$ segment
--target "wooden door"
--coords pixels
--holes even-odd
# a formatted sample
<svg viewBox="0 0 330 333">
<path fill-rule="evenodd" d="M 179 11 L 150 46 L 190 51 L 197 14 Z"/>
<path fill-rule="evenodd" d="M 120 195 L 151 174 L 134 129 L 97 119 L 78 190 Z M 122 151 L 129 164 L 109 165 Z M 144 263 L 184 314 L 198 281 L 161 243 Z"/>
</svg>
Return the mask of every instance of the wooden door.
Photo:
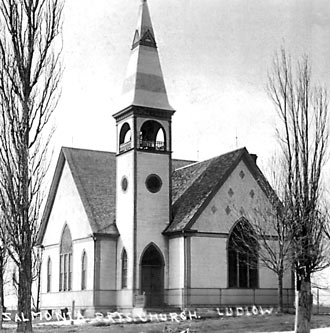
<svg viewBox="0 0 330 333">
<path fill-rule="evenodd" d="M 145 294 L 146 298 L 146 307 L 159 307 L 163 306 L 164 292 L 164 267 L 163 260 L 161 255 L 155 246 L 151 245 L 145 252 L 142 259 L 141 272 L 141 292 Z"/>
</svg>

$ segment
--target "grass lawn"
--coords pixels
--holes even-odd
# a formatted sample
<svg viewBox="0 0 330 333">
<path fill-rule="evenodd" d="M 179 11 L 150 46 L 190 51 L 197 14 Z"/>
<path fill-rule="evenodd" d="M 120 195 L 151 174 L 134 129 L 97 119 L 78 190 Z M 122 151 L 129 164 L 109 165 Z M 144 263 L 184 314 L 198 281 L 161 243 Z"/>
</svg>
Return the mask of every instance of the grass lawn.
<svg viewBox="0 0 330 333">
<path fill-rule="evenodd" d="M 151 322 L 143 324 L 112 324 L 105 326 L 104 323 L 98 325 L 88 324 L 68 326 L 35 326 L 34 331 L 37 333 L 51 332 L 68 333 L 80 332 L 99 333 L 108 332 L 139 333 L 179 333 L 189 328 L 189 333 L 198 333 L 219 332 L 223 333 L 236 332 L 234 333 L 288 331 L 293 330 L 294 326 L 294 315 L 283 314 L 285 315 L 256 316 L 244 317 L 233 317 L 215 318 L 195 320 L 189 320 L 178 323 L 164 322 Z M 325 327 L 330 327 L 330 315 L 313 315 L 312 328 Z M 6 328 L 2 331 L 6 333 L 12 333 L 16 331 L 13 326 Z"/>
</svg>

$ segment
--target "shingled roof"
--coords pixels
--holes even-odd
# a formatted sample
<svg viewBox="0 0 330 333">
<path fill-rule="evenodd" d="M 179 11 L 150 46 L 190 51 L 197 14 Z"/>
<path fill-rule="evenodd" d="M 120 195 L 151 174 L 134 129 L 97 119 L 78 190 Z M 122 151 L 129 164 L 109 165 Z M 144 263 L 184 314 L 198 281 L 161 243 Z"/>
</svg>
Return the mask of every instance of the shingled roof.
<svg viewBox="0 0 330 333">
<path fill-rule="evenodd" d="M 115 224 L 116 218 L 116 154 L 111 152 L 98 151 L 92 150 L 62 147 L 58 160 L 53 179 L 42 218 L 39 235 L 39 243 L 41 243 L 46 228 L 58 187 L 65 161 L 67 162 L 90 223 L 93 234 L 110 234 L 117 235 L 118 231 Z M 181 167 L 194 162 L 194 161 L 172 159 L 172 165 L 174 170 Z"/>
<path fill-rule="evenodd" d="M 175 170 L 172 177 L 172 221 L 165 231 L 165 234 L 182 232 L 188 230 L 206 206 L 226 180 L 238 163 L 243 159 L 254 177 L 264 192 L 268 195 L 274 192 L 246 148 L 242 148 L 216 157 L 202 162 L 197 163 Z"/>
<path fill-rule="evenodd" d="M 39 242 L 41 243 L 49 218 L 64 165 L 67 162 L 91 226 L 93 234 L 99 234 L 118 235 L 116 224 L 116 154 L 109 152 L 81 149 L 62 147 L 41 222 Z M 239 162 L 243 159 L 254 177 L 266 194 L 274 192 L 245 147 L 223 155 L 201 162 L 172 159 L 172 166 L 172 213 L 173 219 L 164 232 L 166 234 L 176 233 L 189 230 L 193 223 Z"/>
<path fill-rule="evenodd" d="M 62 150 L 68 163 L 70 169 L 91 225 L 93 233 L 115 233 L 118 231 L 114 226 L 116 218 L 116 192 L 115 188 L 116 180 L 116 165 L 115 154 L 107 152 L 68 148 L 63 148 Z"/>
<path fill-rule="evenodd" d="M 54 201 L 64 165 L 66 161 L 70 170 L 91 226 L 93 234 L 110 234 L 117 235 L 118 231 L 115 224 L 115 206 L 116 194 L 115 190 L 116 176 L 116 168 L 115 153 L 91 150 L 62 147 L 58 160 L 43 215 L 40 228 L 39 237 L 39 243 L 41 243 L 48 221 Z"/>
</svg>

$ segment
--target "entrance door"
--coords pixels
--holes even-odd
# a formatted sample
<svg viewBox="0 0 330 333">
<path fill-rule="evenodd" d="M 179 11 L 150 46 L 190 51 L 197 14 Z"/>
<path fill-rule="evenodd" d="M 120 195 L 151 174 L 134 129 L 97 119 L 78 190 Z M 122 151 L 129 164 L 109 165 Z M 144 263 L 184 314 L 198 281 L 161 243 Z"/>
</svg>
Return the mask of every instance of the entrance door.
<svg viewBox="0 0 330 333">
<path fill-rule="evenodd" d="M 141 266 L 141 290 L 146 296 L 146 307 L 159 307 L 163 306 L 164 280 L 164 264 L 162 256 L 154 245 L 150 245 L 145 252 L 142 259 Z"/>
</svg>

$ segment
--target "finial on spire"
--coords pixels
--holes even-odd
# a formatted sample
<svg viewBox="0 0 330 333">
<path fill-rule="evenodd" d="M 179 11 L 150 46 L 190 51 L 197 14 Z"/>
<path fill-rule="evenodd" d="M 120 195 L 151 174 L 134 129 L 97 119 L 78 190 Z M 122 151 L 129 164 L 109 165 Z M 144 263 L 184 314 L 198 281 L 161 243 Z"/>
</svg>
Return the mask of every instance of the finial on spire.
<svg viewBox="0 0 330 333">
<path fill-rule="evenodd" d="M 137 26 L 134 37 L 132 45 L 132 49 L 133 49 L 138 45 L 142 45 L 155 48 L 157 47 L 154 34 L 150 16 L 148 7 L 147 2 L 147 0 L 141 0 L 141 3 L 139 12 L 139 16 Z"/>
</svg>

